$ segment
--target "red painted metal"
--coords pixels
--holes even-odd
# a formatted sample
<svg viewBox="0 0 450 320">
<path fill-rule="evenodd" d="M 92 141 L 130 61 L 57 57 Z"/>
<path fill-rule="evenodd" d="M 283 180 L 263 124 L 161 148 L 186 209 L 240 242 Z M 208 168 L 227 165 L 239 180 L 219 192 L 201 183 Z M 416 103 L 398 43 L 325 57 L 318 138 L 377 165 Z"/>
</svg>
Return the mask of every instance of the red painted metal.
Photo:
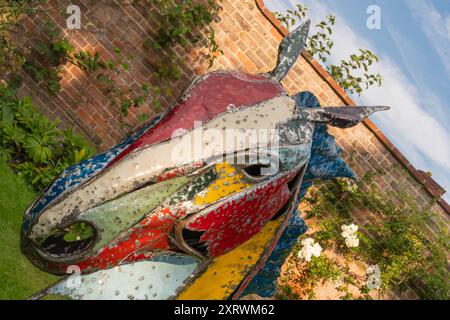
<svg viewBox="0 0 450 320">
<path fill-rule="evenodd" d="M 206 122 L 226 111 L 228 107 L 238 108 L 250 106 L 274 97 L 284 92 L 280 84 L 262 75 L 250 75 L 235 73 L 216 72 L 210 74 L 205 78 L 196 83 L 187 93 L 187 98 L 179 100 L 170 113 L 165 116 L 161 121 L 151 128 L 136 141 L 127 148 L 112 161 L 109 166 L 123 158 L 133 150 L 145 147 L 171 138 L 173 132 L 177 129 L 183 129 L 190 130 L 194 128 L 194 121 L 199 121 Z"/>
<path fill-rule="evenodd" d="M 175 250 L 170 245 L 168 235 L 173 228 L 176 220 L 168 207 L 144 219 L 128 231 L 113 243 L 103 248 L 97 255 L 77 264 L 82 271 L 89 268 L 99 269 L 103 269 L 117 265 L 121 262 L 130 259 L 136 261 L 146 257 L 146 255 L 136 255 L 136 252 L 150 250 L 154 252 L 160 251 Z"/>
<path fill-rule="evenodd" d="M 210 256 L 215 257 L 229 251 L 248 240 L 260 231 L 264 226 L 285 204 L 293 196 L 287 185 L 297 172 L 292 172 L 257 188 L 251 193 L 246 192 L 240 195 L 240 197 L 226 202 L 218 208 L 205 213 L 191 216 L 186 224 L 186 229 L 205 232 L 199 240 L 206 242 L 208 250 Z"/>
<path fill-rule="evenodd" d="M 284 205 L 293 196 L 287 185 L 297 172 L 290 172 L 273 181 L 259 187 L 251 194 L 246 193 L 231 201 L 227 201 L 215 209 L 193 214 L 189 217 L 186 226 L 189 230 L 205 232 L 200 240 L 207 242 L 209 256 L 216 257 L 240 245 L 258 233 L 264 226 Z M 169 242 L 169 236 L 172 232 L 176 222 L 183 218 L 186 214 L 183 209 L 172 210 L 169 208 L 165 208 L 148 216 L 124 234 L 119 239 L 105 247 L 96 255 L 84 261 L 77 263 L 82 272 L 88 269 L 104 269 L 117 265 L 123 261 L 137 261 L 148 258 L 149 252 L 157 253 L 159 251 L 177 251 Z"/>
</svg>

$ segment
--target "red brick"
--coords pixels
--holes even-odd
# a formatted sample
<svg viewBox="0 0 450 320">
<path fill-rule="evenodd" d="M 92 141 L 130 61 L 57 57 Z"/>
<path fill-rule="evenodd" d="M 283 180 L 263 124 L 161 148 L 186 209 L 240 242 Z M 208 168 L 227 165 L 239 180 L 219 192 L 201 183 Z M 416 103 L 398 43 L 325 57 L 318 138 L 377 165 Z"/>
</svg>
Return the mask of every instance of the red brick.
<svg viewBox="0 0 450 320">
<path fill-rule="evenodd" d="M 146 36 L 154 37 L 158 27 L 155 21 L 148 19 L 147 13 L 150 8 L 129 5 L 121 9 L 115 6 L 97 4 L 87 0 L 81 0 L 76 2 L 82 7 L 83 19 L 83 26 L 89 26 L 89 31 L 70 31 L 70 40 L 75 46 L 99 51 L 104 59 L 117 59 L 113 49 L 118 45 L 125 54 L 130 53 L 135 57 L 130 60 L 130 73 L 122 73 L 117 79 L 119 85 L 126 87 L 130 84 L 139 85 L 144 81 L 157 85 L 161 85 L 152 76 L 152 64 L 160 58 L 161 52 L 157 50 L 145 50 L 141 43 Z M 264 6 L 262 0 L 250 1 L 224 0 L 219 22 L 213 24 L 217 34 L 217 39 L 226 55 L 218 58 L 213 69 L 225 69 L 238 70 L 254 73 L 271 70 L 275 64 L 279 42 L 287 31 Z M 126 135 L 127 130 L 119 127 L 119 111 L 108 102 L 104 89 L 95 78 L 74 67 L 69 67 L 61 83 L 63 89 L 58 97 L 54 98 L 40 90 L 35 99 L 38 106 L 51 117 L 60 116 L 64 122 L 63 127 L 77 126 L 90 134 L 93 141 L 101 141 L 101 148 L 111 147 Z M 357 150 L 357 156 L 351 167 L 361 176 L 368 170 L 380 167 L 386 171 L 386 177 L 377 180 L 377 185 L 384 189 L 403 188 L 413 193 L 418 202 L 426 202 L 436 190 L 432 183 L 421 180 L 416 170 L 374 123 L 367 119 L 364 124 L 354 129 L 346 130 L 329 130 L 338 137 L 338 143 L 344 151 L 345 158 L 350 162 L 353 152 Z M 337 84 L 324 69 L 308 52 L 304 51 L 298 62 L 283 83 L 290 93 L 306 90 L 313 91 L 324 104 L 354 105 L 353 101 Z M 199 66 L 200 46 L 177 47 L 174 50 L 178 57 L 187 62 L 187 66 L 182 66 L 182 79 L 172 84 L 174 93 L 174 97 L 162 97 L 164 109 L 179 95 L 182 89 L 197 73 L 202 74 L 209 71 L 204 64 Z M 22 94 L 33 94 L 38 91 L 36 85 L 25 75 L 25 85 Z M 56 17 L 56 13 L 62 2 L 53 2 L 48 11 L 59 24 L 63 23 L 62 17 Z M 36 25 L 26 18 L 23 23 L 24 29 L 34 30 Z M 448 213 L 449 205 L 439 198 L 438 207 Z M 134 110 L 129 114 L 130 122 L 137 123 L 136 116 L 141 110 Z M 43 20 L 38 17 L 34 20 L 42 26 Z M 405 169 L 410 177 L 404 178 Z M 150 102 L 146 110 L 152 110 Z"/>
</svg>

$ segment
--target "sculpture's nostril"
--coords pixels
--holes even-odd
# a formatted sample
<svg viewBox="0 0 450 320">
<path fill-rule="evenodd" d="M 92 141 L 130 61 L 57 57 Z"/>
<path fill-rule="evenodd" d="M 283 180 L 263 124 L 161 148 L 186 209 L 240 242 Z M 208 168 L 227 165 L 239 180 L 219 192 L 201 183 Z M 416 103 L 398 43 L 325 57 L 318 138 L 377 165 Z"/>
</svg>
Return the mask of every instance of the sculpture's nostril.
<svg viewBox="0 0 450 320">
<path fill-rule="evenodd" d="M 96 230 L 91 224 L 77 222 L 63 229 L 58 229 L 53 232 L 42 241 L 38 247 L 40 253 L 44 255 L 51 260 L 55 259 L 56 260 L 60 259 L 75 258 L 83 253 L 91 247 L 96 237 Z"/>
</svg>

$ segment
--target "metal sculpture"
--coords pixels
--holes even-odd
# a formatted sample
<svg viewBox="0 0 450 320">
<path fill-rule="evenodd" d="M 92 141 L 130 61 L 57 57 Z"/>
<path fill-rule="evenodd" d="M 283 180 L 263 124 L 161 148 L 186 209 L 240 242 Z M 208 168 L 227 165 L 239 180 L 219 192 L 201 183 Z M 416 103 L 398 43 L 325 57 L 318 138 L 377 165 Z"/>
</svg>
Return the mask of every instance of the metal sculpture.
<svg viewBox="0 0 450 320">
<path fill-rule="evenodd" d="M 238 298 L 248 293 L 271 296 L 279 268 L 298 237 L 306 228 L 297 211 L 298 201 L 315 178 L 354 175 L 339 156 L 339 149 L 326 129 L 326 124 L 341 127 L 353 126 L 372 113 L 387 107 L 335 107 L 321 108 L 316 98 L 306 91 L 289 97 L 280 83 L 296 61 L 304 46 L 309 28 L 309 20 L 281 41 L 277 65 L 271 73 L 259 75 L 220 71 L 209 73 L 193 81 L 181 97 L 168 111 L 154 119 L 114 148 L 67 169 L 26 211 L 21 234 L 21 250 L 35 265 L 48 272 L 60 275 L 80 271 L 37 294 L 56 293 L 79 299 L 215 299 Z M 271 132 L 270 137 L 225 144 L 218 140 L 231 132 L 261 132 Z M 200 144 L 190 143 L 200 136 Z M 76 228 L 82 231 L 72 237 Z"/>
</svg>

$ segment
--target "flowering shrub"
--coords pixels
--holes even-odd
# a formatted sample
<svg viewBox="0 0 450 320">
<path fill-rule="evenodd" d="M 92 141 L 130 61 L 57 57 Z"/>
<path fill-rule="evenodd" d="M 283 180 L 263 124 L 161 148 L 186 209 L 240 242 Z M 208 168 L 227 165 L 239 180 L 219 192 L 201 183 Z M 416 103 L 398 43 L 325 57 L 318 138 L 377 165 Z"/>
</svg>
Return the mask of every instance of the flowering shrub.
<svg viewBox="0 0 450 320">
<path fill-rule="evenodd" d="M 371 265 L 367 268 L 366 272 L 367 276 L 367 288 L 371 290 L 378 289 L 382 288 L 381 287 L 381 273 L 380 269 L 378 265 Z"/>
<path fill-rule="evenodd" d="M 342 238 L 343 236 L 345 240 L 345 244 L 350 248 L 357 247 L 359 246 L 359 241 L 358 237 L 356 233 L 359 227 L 354 224 L 347 225 L 343 224 L 341 228 L 343 231 L 341 232 Z"/>
<path fill-rule="evenodd" d="M 308 262 L 310 262 L 312 257 L 319 257 L 321 253 L 322 249 L 322 247 L 311 238 L 308 238 L 301 241 L 302 246 L 303 245 L 302 249 L 298 252 L 298 258 L 306 260 Z"/>
<path fill-rule="evenodd" d="M 448 245 L 448 230 L 438 222 L 434 227 L 438 230 L 432 235 L 426 232 L 429 228 L 429 221 L 439 221 L 435 214 L 430 210 L 434 202 L 423 208 L 419 208 L 416 202 L 405 194 L 396 193 L 385 194 L 369 183 L 373 173 L 369 173 L 355 185 L 346 179 L 339 179 L 319 184 L 316 189 L 311 190 L 306 200 L 312 208 L 307 214 L 307 218 L 314 217 L 319 220 L 319 231 L 313 234 L 315 239 L 323 248 L 331 247 L 342 253 L 347 260 L 357 260 L 378 265 L 378 271 L 372 268 L 368 270 L 368 275 L 365 292 L 379 288 L 382 293 L 396 290 L 401 291 L 407 288 L 412 288 L 422 299 L 449 299 L 450 287 L 448 281 L 447 259 Z M 353 214 L 357 211 L 364 211 L 366 215 L 371 215 L 373 222 L 358 228 L 354 223 Z M 396 207 L 390 199 L 396 199 L 403 203 L 404 207 Z M 379 280 L 375 281 L 379 275 Z"/>
</svg>

